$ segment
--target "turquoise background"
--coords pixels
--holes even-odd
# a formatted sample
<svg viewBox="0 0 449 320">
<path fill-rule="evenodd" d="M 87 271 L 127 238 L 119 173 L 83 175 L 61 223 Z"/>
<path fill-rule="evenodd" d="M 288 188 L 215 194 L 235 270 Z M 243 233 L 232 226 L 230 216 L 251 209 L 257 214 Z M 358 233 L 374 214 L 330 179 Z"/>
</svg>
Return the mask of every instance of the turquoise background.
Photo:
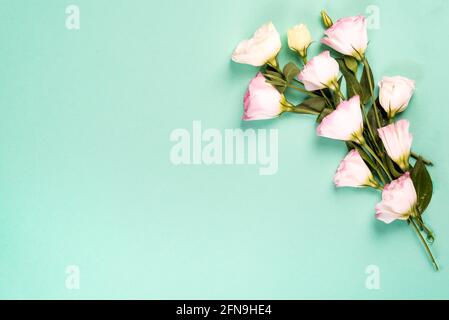
<svg viewBox="0 0 449 320">
<path fill-rule="evenodd" d="M 45 1 L 1 0 L 0 19 L 0 298 L 40 298 L 237 299 L 344 299 L 449 298 L 449 219 L 447 209 L 449 158 L 446 142 L 449 131 L 447 40 L 449 2 L 444 0 L 387 1 L 247 0 L 207 0 L 185 1 L 103 0 Z M 335 189 L 331 179 L 346 150 L 341 143 L 316 137 L 313 117 L 288 115 L 274 121 L 241 124 L 242 97 L 256 68 L 231 63 L 230 54 L 239 41 L 250 36 L 262 24 L 272 19 L 286 42 L 286 29 L 300 22 L 307 23 L 316 41 L 309 53 L 314 56 L 322 47 L 317 43 L 322 34 L 319 13 L 324 8 L 334 18 L 364 13 L 369 4 L 380 8 L 380 30 L 369 30 L 370 45 L 368 54 L 376 76 L 401 74 L 417 81 L 417 92 L 404 116 L 411 120 L 415 150 L 437 163 L 431 171 L 435 184 L 434 197 L 425 218 L 437 235 L 433 250 L 443 270 L 436 274 L 416 236 L 405 223 L 383 224 L 372 217 L 380 195 L 371 190 Z M 279 172 L 272 176 L 259 176 L 257 166 L 173 166 L 169 160 L 171 130 L 191 127 L 193 120 L 201 120 L 204 128 L 275 128 L 279 130 Z M 65 28 L 66 5 L 77 4 L 81 11 L 81 30 L 72 32 Z M 81 268 L 81 290 L 65 289 L 65 267 L 74 264 Z M 381 290 L 365 289 L 365 268 L 372 264 L 380 266 Z"/>
</svg>

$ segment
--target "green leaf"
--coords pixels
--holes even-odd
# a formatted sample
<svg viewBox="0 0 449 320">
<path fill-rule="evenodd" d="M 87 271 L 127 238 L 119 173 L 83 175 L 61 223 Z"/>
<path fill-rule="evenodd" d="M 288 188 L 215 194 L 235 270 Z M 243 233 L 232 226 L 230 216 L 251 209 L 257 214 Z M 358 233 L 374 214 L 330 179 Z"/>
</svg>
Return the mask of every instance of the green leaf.
<svg viewBox="0 0 449 320">
<path fill-rule="evenodd" d="M 284 79 L 283 75 L 275 71 L 274 71 L 267 70 L 263 73 L 266 78 L 268 77 L 270 78 L 274 78 L 282 80 L 284 80 Z"/>
<path fill-rule="evenodd" d="M 272 85 L 277 89 L 279 93 L 283 94 L 287 88 L 287 85 L 285 81 L 271 80 L 267 79 L 266 82 Z"/>
<path fill-rule="evenodd" d="M 328 108 L 324 108 L 317 118 L 317 123 L 321 123 L 322 120 L 328 115 L 334 111 L 333 109 Z"/>
<path fill-rule="evenodd" d="M 433 184 L 431 178 L 423 161 L 420 156 L 411 172 L 411 178 L 413 182 L 417 195 L 417 209 L 419 214 L 423 214 L 425 210 L 428 206 L 431 200 L 432 196 L 433 188 Z"/>
<path fill-rule="evenodd" d="M 284 94 L 284 93 L 286 90 L 286 86 L 284 85 L 274 85 L 274 86 L 278 91 L 280 94 Z"/>
<path fill-rule="evenodd" d="M 298 105 L 299 106 L 295 106 L 292 110 L 289 110 L 289 112 L 298 113 L 300 114 L 315 115 L 319 114 L 319 112 L 315 111 L 314 110 L 304 106 Z"/>
<path fill-rule="evenodd" d="M 295 63 L 291 62 L 290 62 L 284 67 L 283 72 L 284 76 L 288 83 L 289 82 L 290 82 L 299 74 L 300 70 L 296 65 Z"/>
<path fill-rule="evenodd" d="M 271 66 L 273 65 L 267 64 L 262 68 L 265 69 L 266 71 L 270 71 L 274 72 L 279 73 L 281 72 L 278 68 Z"/>
<path fill-rule="evenodd" d="M 339 65 L 341 71 L 346 82 L 347 92 L 348 99 L 354 96 L 354 95 L 358 95 L 361 96 L 362 94 L 362 90 L 361 86 L 356 77 L 346 66 L 346 65 L 343 59 L 339 58 L 337 59 L 336 59 Z"/>
<path fill-rule="evenodd" d="M 273 83 L 267 82 L 273 85 L 278 91 L 280 94 L 284 94 L 284 92 L 285 92 L 287 88 L 285 84 L 277 83 Z"/>
<path fill-rule="evenodd" d="M 331 100 L 334 106 L 337 107 L 340 103 L 341 102 L 340 97 L 336 92 L 332 92 L 331 90 L 327 89 L 326 89 L 331 97 L 332 100 Z M 343 76 L 341 76 L 338 81 L 338 84 L 341 89 L 341 84 L 343 80 Z"/>
<path fill-rule="evenodd" d="M 280 74 L 273 71 L 266 70 L 263 74 L 266 80 L 266 82 L 272 85 L 277 89 L 279 93 L 283 94 L 287 88 L 287 84 L 285 80 L 283 78 L 279 78 L 279 76 L 283 77 Z"/>
<path fill-rule="evenodd" d="M 353 142 L 349 141 L 348 141 L 346 142 L 345 142 L 348 152 L 356 148 L 355 144 Z"/>
<path fill-rule="evenodd" d="M 343 80 L 343 76 L 342 76 L 338 79 L 338 83 L 341 88 L 341 84 Z"/>
<path fill-rule="evenodd" d="M 385 161 L 387 165 L 388 169 L 395 179 L 399 178 L 403 173 L 401 169 L 394 163 L 388 155 L 385 155 Z"/>
<path fill-rule="evenodd" d="M 362 93 L 361 97 L 363 104 L 365 104 L 370 100 L 371 96 L 371 92 L 374 92 L 374 79 L 373 75 L 371 71 L 371 68 L 367 69 L 366 64 L 363 69 L 363 72 L 361 77 L 360 84 L 362 89 Z M 371 81 L 371 87 L 370 84 L 370 79 Z M 365 63 L 368 64 L 368 62 Z"/>
<path fill-rule="evenodd" d="M 326 100 L 322 97 L 313 97 L 305 100 L 297 106 L 299 108 L 303 108 L 318 112 L 319 113 L 321 113 L 326 106 Z"/>
<path fill-rule="evenodd" d="M 346 66 L 353 74 L 356 74 L 358 69 L 358 63 L 356 59 L 354 57 L 345 55 L 343 59 Z"/>
</svg>

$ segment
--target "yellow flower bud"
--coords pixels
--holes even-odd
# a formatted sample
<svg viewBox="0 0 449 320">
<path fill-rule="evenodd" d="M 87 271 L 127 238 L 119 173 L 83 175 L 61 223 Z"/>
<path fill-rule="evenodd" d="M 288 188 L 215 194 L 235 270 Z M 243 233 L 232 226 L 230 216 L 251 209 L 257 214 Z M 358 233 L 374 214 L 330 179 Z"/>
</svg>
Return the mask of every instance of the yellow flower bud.
<svg viewBox="0 0 449 320">
<path fill-rule="evenodd" d="M 333 24 L 332 20 L 331 19 L 328 15 L 324 9 L 322 12 L 321 10 L 321 15 L 323 23 L 326 28 L 330 28 Z"/>
<path fill-rule="evenodd" d="M 306 25 L 300 24 L 288 30 L 288 44 L 291 49 L 298 52 L 303 58 L 307 56 L 307 49 L 311 43 L 312 39 L 309 31 Z"/>
</svg>

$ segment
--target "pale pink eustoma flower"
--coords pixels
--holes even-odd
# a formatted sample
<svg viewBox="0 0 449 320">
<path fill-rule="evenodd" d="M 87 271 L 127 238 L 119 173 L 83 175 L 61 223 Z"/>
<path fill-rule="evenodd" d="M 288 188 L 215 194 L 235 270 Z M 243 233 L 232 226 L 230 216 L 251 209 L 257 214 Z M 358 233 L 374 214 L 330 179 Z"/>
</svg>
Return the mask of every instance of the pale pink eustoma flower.
<svg viewBox="0 0 449 320">
<path fill-rule="evenodd" d="M 242 118 L 244 121 L 271 119 L 277 117 L 282 111 L 282 104 L 283 96 L 271 84 L 267 83 L 265 78 L 262 73 L 258 73 L 256 77 L 252 79 L 244 98 L 244 114 Z"/>
<path fill-rule="evenodd" d="M 360 144 L 364 144 L 363 131 L 363 121 L 360 103 L 360 98 L 357 94 L 349 100 L 341 102 L 334 111 L 324 118 L 321 123 L 317 128 L 317 135 L 333 139 L 347 141 L 353 141 Z"/>
<path fill-rule="evenodd" d="M 304 85 L 307 91 L 312 91 L 319 90 L 328 87 L 332 89 L 336 89 L 337 79 L 339 71 L 339 66 L 336 60 L 330 56 L 329 51 L 325 51 L 311 59 L 304 67 L 300 74 L 299 73 L 298 78 Z"/>
<path fill-rule="evenodd" d="M 334 182 L 337 187 L 359 187 L 370 186 L 374 188 L 378 188 L 378 184 L 375 179 L 372 173 L 362 158 L 357 150 L 353 149 L 347 155 L 341 162 L 334 177 Z"/>
<path fill-rule="evenodd" d="M 415 88 L 415 81 L 409 79 L 401 76 L 397 76 L 393 77 L 383 77 L 379 84 L 379 100 L 381 105 L 388 115 L 389 118 L 393 118 L 397 113 L 404 111 L 407 107 L 414 92 Z"/>
<path fill-rule="evenodd" d="M 385 127 L 378 129 L 379 137 L 380 137 L 387 152 L 391 159 L 395 162 L 400 166 L 402 170 L 407 171 L 409 167 L 409 159 L 411 151 L 411 147 L 413 139 L 413 136 L 409 132 L 409 121 L 405 120 L 401 120 L 389 125 Z"/>
<path fill-rule="evenodd" d="M 274 25 L 271 22 L 264 25 L 257 30 L 251 39 L 245 40 L 239 43 L 237 47 L 233 52 L 232 59 L 234 62 L 252 65 L 257 67 L 262 66 L 276 57 L 281 48 L 281 41 L 280 36 Z"/>
<path fill-rule="evenodd" d="M 382 195 L 382 201 L 376 205 L 376 218 L 388 224 L 396 220 L 406 220 L 416 212 L 417 194 L 409 172 L 406 172 L 405 174 L 385 186 Z"/>
<path fill-rule="evenodd" d="M 327 37 L 323 38 L 321 42 L 326 45 L 343 54 L 355 57 L 356 59 L 361 60 L 366 50 L 368 43 L 367 26 L 365 17 L 361 16 L 355 16 L 353 17 L 348 17 L 340 19 L 334 23 L 331 27 L 324 32 Z"/>
</svg>

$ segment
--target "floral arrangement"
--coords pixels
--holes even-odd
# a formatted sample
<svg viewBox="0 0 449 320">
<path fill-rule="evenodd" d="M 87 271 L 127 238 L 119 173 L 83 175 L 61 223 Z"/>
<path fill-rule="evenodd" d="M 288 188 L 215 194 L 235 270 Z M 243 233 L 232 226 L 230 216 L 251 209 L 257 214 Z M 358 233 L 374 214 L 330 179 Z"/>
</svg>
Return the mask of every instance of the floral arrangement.
<svg viewBox="0 0 449 320">
<path fill-rule="evenodd" d="M 376 206 L 375 218 L 387 224 L 397 220 L 406 221 L 416 232 L 437 271 L 439 267 L 429 247 L 434 243 L 434 234 L 423 221 L 423 214 L 431 199 L 433 190 L 432 181 L 427 169 L 432 163 L 411 151 L 413 137 L 409 132 L 409 121 L 404 119 L 396 121 L 396 116 L 407 108 L 415 89 L 415 81 L 400 76 L 385 77 L 379 82 L 377 95 L 371 68 L 366 56 L 368 44 L 367 26 L 365 18 L 361 16 L 342 18 L 334 23 L 324 10 L 321 15 L 325 29 L 321 43 L 331 48 L 334 56 L 328 50 L 308 60 L 307 52 L 313 40 L 307 26 L 299 24 L 288 31 L 288 47 L 296 53 L 301 66 L 294 62 L 289 62 L 282 69 L 277 58 L 281 48 L 280 35 L 271 22 L 257 30 L 251 39 L 242 41 L 231 56 L 233 61 L 260 67 L 260 71 L 250 83 L 244 98 L 244 108 L 243 121 L 273 119 L 286 112 L 301 114 L 316 115 L 318 125 L 316 131 L 319 136 L 344 141 L 349 152 L 341 162 L 334 177 L 336 187 L 370 187 L 381 191 L 382 199 Z M 291 90 L 297 91 L 307 97 L 300 103 L 292 103 L 287 96 Z M 417 160 L 410 164 L 412 158 Z"/>
</svg>

